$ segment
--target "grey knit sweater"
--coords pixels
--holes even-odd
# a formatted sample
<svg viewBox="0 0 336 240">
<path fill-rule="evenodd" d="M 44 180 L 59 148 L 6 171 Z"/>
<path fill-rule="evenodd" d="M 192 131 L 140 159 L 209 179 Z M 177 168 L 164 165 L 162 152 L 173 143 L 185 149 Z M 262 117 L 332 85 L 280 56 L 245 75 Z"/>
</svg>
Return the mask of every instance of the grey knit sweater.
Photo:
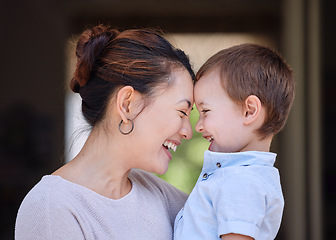
<svg viewBox="0 0 336 240">
<path fill-rule="evenodd" d="M 85 239 L 89 240 L 98 239 L 138 239 L 136 240 L 172 239 L 174 220 L 177 213 L 182 207 L 187 198 L 186 194 L 180 191 L 154 175 L 141 170 L 137 170 L 133 169 L 129 176 L 132 183 L 132 189 L 130 193 L 121 199 L 113 200 L 102 196 L 86 188 L 66 180 L 58 176 L 50 175 L 44 176 L 41 180 L 27 195 L 23 201 L 18 212 L 15 230 L 15 239 L 19 240 L 23 239 L 28 240 L 32 239 L 36 240 L 77 239 Z"/>
</svg>

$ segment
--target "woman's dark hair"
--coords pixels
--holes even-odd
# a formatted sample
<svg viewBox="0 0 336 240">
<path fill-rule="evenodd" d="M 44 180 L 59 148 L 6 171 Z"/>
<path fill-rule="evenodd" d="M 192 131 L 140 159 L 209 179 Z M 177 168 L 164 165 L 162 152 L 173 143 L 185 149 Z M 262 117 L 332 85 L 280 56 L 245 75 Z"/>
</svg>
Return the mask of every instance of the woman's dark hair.
<svg viewBox="0 0 336 240">
<path fill-rule="evenodd" d="M 194 73 L 190 65 L 188 57 L 182 50 L 174 48 L 167 40 L 157 33 L 151 30 L 141 29 L 128 30 L 120 32 L 107 26 L 99 25 L 84 31 L 78 41 L 76 49 L 77 62 L 76 69 L 70 84 L 71 89 L 75 92 L 80 94 L 82 101 L 82 111 L 86 120 L 93 126 L 97 123 L 104 117 L 106 106 L 112 94 L 119 86 L 132 86 L 135 90 L 148 97 L 153 95 L 156 87 L 164 84 L 169 85 L 171 71 L 176 68 L 186 68 L 194 81 L 195 77 Z"/>
</svg>

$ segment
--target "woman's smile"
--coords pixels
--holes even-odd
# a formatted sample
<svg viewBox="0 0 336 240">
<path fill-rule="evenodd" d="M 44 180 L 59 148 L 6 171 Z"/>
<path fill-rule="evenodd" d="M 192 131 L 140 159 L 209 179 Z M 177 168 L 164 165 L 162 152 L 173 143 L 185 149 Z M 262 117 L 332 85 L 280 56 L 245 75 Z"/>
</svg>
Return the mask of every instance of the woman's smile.
<svg viewBox="0 0 336 240">
<path fill-rule="evenodd" d="M 175 152 L 177 148 L 178 145 L 180 145 L 180 143 L 174 141 L 168 140 L 167 140 L 162 144 L 165 152 L 167 154 L 169 158 L 169 161 L 172 157 L 172 155 L 170 150 L 174 151 Z"/>
</svg>

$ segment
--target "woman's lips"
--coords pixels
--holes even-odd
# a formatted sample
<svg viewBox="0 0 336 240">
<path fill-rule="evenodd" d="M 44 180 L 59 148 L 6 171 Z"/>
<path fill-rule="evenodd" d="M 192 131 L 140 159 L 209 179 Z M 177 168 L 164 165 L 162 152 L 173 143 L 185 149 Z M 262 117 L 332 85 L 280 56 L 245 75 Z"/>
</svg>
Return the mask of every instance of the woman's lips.
<svg viewBox="0 0 336 240">
<path fill-rule="evenodd" d="M 169 159 L 170 161 L 172 157 L 172 155 L 168 149 L 166 147 L 162 146 L 166 154 L 168 155 Z"/>
</svg>

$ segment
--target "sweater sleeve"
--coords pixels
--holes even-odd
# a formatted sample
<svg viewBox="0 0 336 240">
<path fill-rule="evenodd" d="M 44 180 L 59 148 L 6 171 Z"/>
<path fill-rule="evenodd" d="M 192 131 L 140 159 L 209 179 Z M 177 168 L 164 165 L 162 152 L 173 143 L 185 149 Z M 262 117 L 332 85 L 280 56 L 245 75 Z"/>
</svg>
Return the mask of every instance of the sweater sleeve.
<svg viewBox="0 0 336 240">
<path fill-rule="evenodd" d="M 65 200 L 50 193 L 51 189 L 42 188 L 37 185 L 29 192 L 23 201 L 19 209 L 16 221 L 15 232 L 15 239 L 18 240 L 24 239 L 25 240 L 73 239 L 85 239 L 75 216 L 67 209 L 64 203 Z"/>
</svg>

